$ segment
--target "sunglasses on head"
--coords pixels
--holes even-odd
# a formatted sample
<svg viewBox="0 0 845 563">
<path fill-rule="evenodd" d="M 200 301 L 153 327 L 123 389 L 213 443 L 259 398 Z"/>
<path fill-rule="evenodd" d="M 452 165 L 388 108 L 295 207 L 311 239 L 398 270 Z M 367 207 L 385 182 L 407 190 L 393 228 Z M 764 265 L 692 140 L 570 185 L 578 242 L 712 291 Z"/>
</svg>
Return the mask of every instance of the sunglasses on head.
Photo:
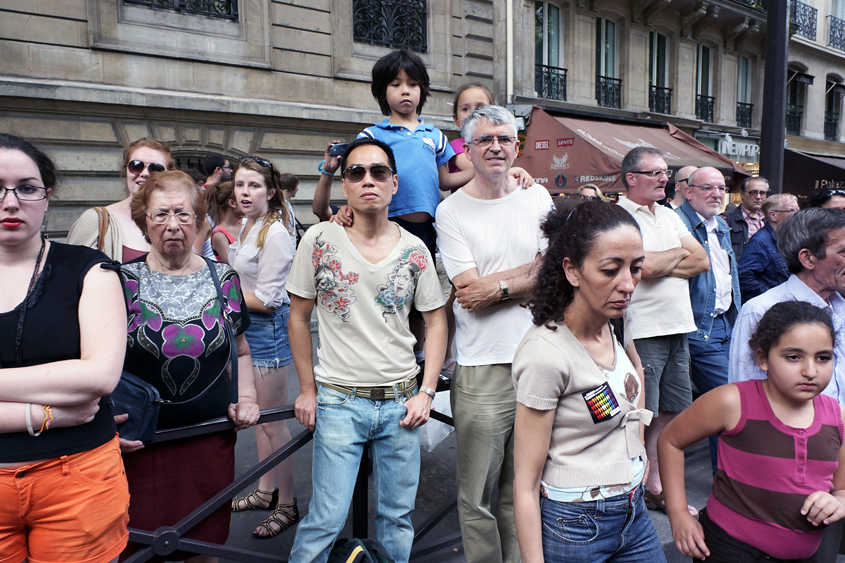
<svg viewBox="0 0 845 563">
<path fill-rule="evenodd" d="M 139 160 L 131 160 L 127 165 L 128 171 L 135 175 L 138 175 L 142 173 L 144 169 L 148 169 L 150 173 L 158 172 L 162 172 L 166 170 L 165 166 L 157 163 L 145 163 Z"/>
<path fill-rule="evenodd" d="M 343 171 L 342 176 L 345 180 L 354 183 L 361 182 L 365 177 L 368 170 L 373 180 L 378 181 L 386 181 L 395 173 L 389 166 L 377 164 L 367 167 L 366 166 L 354 165 L 348 167 Z"/>
<path fill-rule="evenodd" d="M 246 156 L 239 159 L 239 164 L 240 164 L 246 161 L 253 161 L 260 166 L 273 169 L 272 163 L 268 160 L 259 157 L 253 156 Z"/>
<path fill-rule="evenodd" d="M 829 189 L 825 190 L 824 195 L 826 197 L 841 196 L 845 196 L 845 190 L 841 189 Z"/>
</svg>

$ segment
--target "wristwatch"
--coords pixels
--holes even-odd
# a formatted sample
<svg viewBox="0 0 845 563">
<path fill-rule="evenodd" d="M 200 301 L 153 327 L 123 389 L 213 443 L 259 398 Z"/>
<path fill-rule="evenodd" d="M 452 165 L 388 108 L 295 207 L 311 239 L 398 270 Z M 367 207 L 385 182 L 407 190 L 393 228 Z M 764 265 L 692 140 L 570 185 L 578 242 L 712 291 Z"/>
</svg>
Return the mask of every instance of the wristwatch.
<svg viewBox="0 0 845 563">
<path fill-rule="evenodd" d="M 509 297 L 509 288 L 505 281 L 501 280 L 498 281 L 498 282 L 500 286 L 500 293 L 502 301 L 507 300 Z"/>
<path fill-rule="evenodd" d="M 423 386 L 421 386 L 419 390 L 419 391 L 428 395 L 433 399 L 434 399 L 436 394 L 435 391 L 427 387 Z"/>
</svg>

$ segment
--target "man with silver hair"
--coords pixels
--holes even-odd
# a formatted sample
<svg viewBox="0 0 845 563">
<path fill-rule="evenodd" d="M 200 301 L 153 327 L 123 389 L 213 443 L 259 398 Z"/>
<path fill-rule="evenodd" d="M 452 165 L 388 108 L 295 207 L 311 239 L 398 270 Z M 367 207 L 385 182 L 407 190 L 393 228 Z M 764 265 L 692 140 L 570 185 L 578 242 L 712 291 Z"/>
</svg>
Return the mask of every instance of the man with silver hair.
<svg viewBox="0 0 845 563">
<path fill-rule="evenodd" d="M 451 403 L 457 438 L 457 470 L 458 508 L 465 553 L 468 562 L 498 563 L 520 561 L 513 510 L 514 448 L 513 430 L 516 408 L 516 398 L 511 375 L 511 365 L 517 346 L 532 323 L 529 311 L 520 306 L 520 298 L 530 293 L 534 263 L 547 245 L 539 226 L 553 205 L 546 189 L 536 184 L 522 190 L 514 177 L 508 174 L 519 147 L 513 115 L 503 107 L 481 106 L 465 120 L 462 128 L 465 152 L 475 171 L 475 178 L 441 203 L 436 212 L 437 241 L 443 263 L 456 292 L 455 305 L 457 361 L 451 389 Z M 499 488 L 498 515 L 493 513 L 491 504 L 493 488 Z"/>
</svg>

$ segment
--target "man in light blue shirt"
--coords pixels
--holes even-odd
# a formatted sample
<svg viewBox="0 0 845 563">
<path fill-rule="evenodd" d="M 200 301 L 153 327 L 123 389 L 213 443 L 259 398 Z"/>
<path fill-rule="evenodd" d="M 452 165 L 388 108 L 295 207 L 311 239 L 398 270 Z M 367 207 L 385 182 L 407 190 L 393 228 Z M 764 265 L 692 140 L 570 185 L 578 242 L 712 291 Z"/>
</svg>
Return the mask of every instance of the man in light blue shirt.
<svg viewBox="0 0 845 563">
<path fill-rule="evenodd" d="M 729 381 L 734 382 L 755 379 L 763 379 L 767 376 L 758 366 L 748 342 L 763 314 L 776 303 L 795 300 L 805 301 L 823 309 L 830 314 L 837 333 L 834 349 L 834 375 L 824 393 L 838 400 L 840 404 L 845 405 L 845 301 L 839 292 L 845 291 L 845 210 L 814 208 L 798 212 L 783 221 L 777 232 L 778 246 L 791 275 L 784 283 L 743 304 L 733 330 L 730 353 Z"/>
</svg>

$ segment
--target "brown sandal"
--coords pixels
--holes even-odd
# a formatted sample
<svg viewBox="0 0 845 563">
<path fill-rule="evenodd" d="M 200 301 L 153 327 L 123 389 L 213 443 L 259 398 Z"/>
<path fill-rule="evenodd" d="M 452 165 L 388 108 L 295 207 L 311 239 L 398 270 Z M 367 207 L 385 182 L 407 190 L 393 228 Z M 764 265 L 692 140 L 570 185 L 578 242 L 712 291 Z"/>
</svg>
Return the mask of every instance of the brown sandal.
<svg viewBox="0 0 845 563">
<path fill-rule="evenodd" d="M 276 508 L 278 501 L 279 488 L 275 488 L 273 492 L 261 490 L 257 488 L 254 491 L 242 497 L 237 497 L 233 498 L 231 508 L 232 512 L 238 512 L 252 510 L 272 510 Z M 270 496 L 269 501 L 261 496 Z M 264 502 L 268 502 L 267 506 L 260 504 Z M 241 502 L 245 504 L 241 508 Z"/>
<path fill-rule="evenodd" d="M 300 517 L 297 505 L 297 500 L 295 497 L 292 503 L 288 504 L 279 504 L 271 514 L 263 521 L 258 524 L 268 532 L 268 535 L 263 536 L 253 531 L 253 537 L 260 539 L 268 539 L 276 536 L 295 524 L 300 520 Z M 277 531 L 270 523 L 275 523 L 280 527 Z M 284 517 L 287 521 L 280 519 L 280 515 Z"/>
</svg>

